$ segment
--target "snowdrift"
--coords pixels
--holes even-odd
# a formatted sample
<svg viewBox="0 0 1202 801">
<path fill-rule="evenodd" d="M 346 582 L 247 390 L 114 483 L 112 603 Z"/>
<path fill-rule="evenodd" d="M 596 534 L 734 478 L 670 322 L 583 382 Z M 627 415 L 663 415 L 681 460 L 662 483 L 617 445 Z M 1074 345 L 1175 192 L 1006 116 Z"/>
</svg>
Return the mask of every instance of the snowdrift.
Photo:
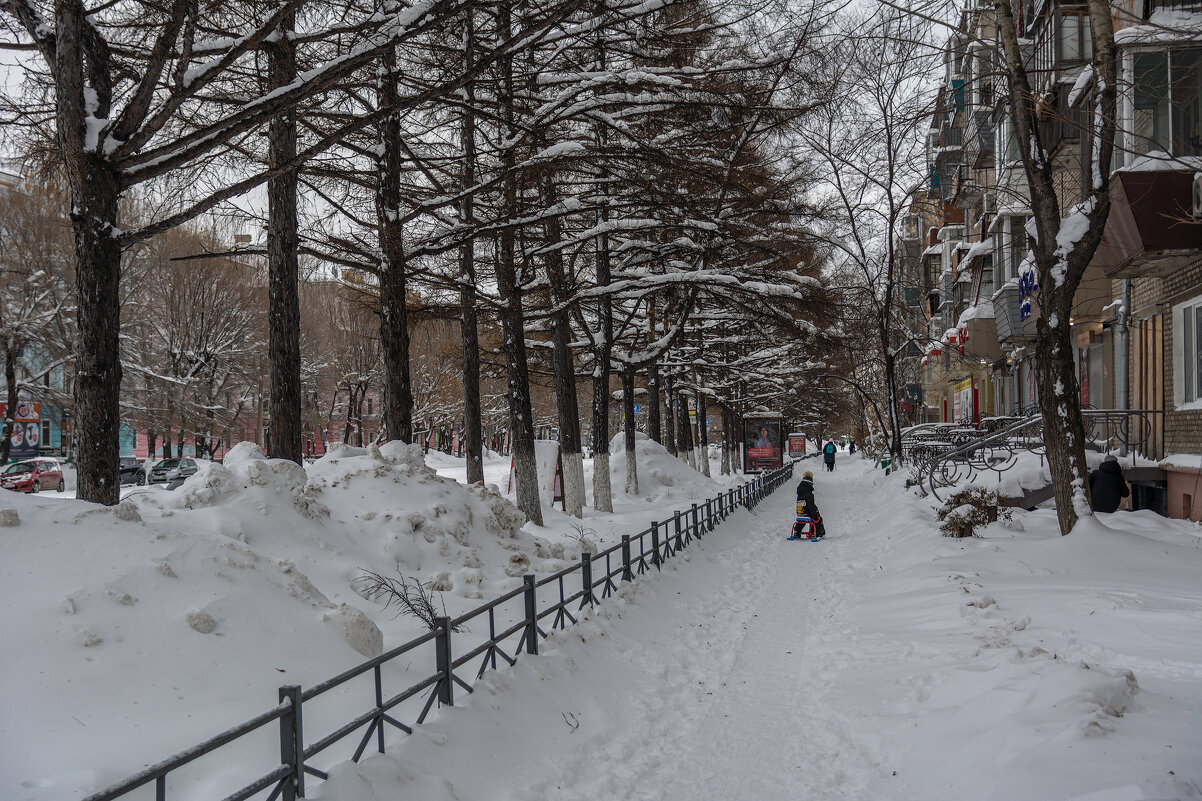
<svg viewBox="0 0 1202 801">
<path fill-rule="evenodd" d="M 420 448 L 397 443 L 368 448 L 338 448 L 305 469 L 289 461 L 268 459 L 251 443 L 240 443 L 221 464 L 206 464 L 175 491 L 142 487 L 112 509 L 72 500 L 4 493 L 0 500 L 0 594 L 6 609 L 0 628 L 6 647 L 0 664 L 0 799 L 75 799 L 241 720 L 272 702 L 281 683 L 313 684 L 420 633 L 419 624 L 360 594 L 363 571 L 415 577 L 440 591 L 451 615 L 517 585 L 524 573 L 557 569 L 575 555 L 520 530 L 526 517 L 493 490 L 441 477 L 425 465 Z M 80 764 L 109 767 L 63 771 L 62 754 L 87 754 Z"/>
<path fill-rule="evenodd" d="M 689 466 L 687 462 L 669 454 L 666 448 L 642 432 L 636 432 L 635 452 L 639 486 L 639 497 L 652 501 L 664 499 L 673 494 L 671 490 L 688 486 L 689 497 L 700 499 L 717 495 L 723 488 L 716 482 Z M 625 484 L 627 459 L 624 434 L 620 433 L 613 438 L 610 444 L 610 470 L 611 482 L 617 496 Z"/>
</svg>

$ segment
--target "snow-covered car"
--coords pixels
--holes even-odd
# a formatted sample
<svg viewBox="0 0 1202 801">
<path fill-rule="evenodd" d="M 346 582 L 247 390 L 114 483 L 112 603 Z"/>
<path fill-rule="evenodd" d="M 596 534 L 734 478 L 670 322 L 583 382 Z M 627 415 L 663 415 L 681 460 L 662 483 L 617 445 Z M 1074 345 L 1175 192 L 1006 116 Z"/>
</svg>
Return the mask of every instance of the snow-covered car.
<svg viewBox="0 0 1202 801">
<path fill-rule="evenodd" d="M 13 463 L 8 465 L 0 475 L 0 487 L 19 492 L 37 493 L 42 489 L 54 488 L 59 492 L 65 491 L 65 483 L 61 467 L 54 459 L 37 458 Z"/>
<path fill-rule="evenodd" d="M 188 458 L 169 458 L 161 460 L 152 467 L 147 477 L 147 483 L 152 484 L 173 482 L 177 479 L 185 478 L 198 472 L 195 460 Z"/>
<path fill-rule="evenodd" d="M 119 463 L 120 481 L 121 485 L 130 484 L 144 485 L 147 481 L 147 473 L 145 468 L 141 461 L 135 457 L 130 456 L 126 457 L 120 457 Z"/>
</svg>

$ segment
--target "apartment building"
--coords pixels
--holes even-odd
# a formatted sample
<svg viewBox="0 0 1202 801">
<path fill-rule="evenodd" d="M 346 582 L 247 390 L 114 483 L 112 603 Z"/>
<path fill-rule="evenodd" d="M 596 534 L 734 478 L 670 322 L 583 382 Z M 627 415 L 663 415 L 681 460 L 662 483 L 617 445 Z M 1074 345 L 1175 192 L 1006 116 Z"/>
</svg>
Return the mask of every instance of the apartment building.
<svg viewBox="0 0 1202 801">
<path fill-rule="evenodd" d="M 1071 321 L 1082 404 L 1090 408 L 1147 410 L 1129 433 L 1131 448 L 1160 466 L 1142 474 L 1137 489 L 1144 504 L 1170 516 L 1202 519 L 1202 2 L 1161 3 L 1156 0 L 1122 0 L 1112 6 L 1120 57 L 1119 133 L 1111 189 L 1112 208 L 1103 241 L 1076 293 Z M 1028 248 L 1029 195 L 1015 137 L 1008 118 L 1005 80 L 996 63 L 996 34 L 992 8 L 965 9 L 958 30 L 947 43 L 942 86 L 928 136 L 928 186 L 915 200 L 902 237 L 922 231 L 921 273 L 928 282 L 921 311 L 930 332 L 920 388 L 926 420 L 980 424 L 985 418 L 1037 412 L 1033 363 L 1038 296 L 1023 275 Z M 1086 7 L 1079 3 L 1045 0 L 1020 6 L 1018 22 L 1032 87 L 1040 99 L 1040 135 L 1051 161 L 1060 207 L 1066 211 L 1081 198 L 1092 168 L 1092 143 L 1085 124 L 1093 107 L 1091 38 Z"/>
</svg>

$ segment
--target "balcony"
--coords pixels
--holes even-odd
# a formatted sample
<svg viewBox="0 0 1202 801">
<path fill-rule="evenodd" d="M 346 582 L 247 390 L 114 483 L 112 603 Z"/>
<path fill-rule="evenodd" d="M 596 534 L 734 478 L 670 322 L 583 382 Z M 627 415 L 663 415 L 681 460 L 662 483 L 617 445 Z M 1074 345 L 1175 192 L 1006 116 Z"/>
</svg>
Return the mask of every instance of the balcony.
<svg viewBox="0 0 1202 801">
<path fill-rule="evenodd" d="M 1094 260 L 1102 266 L 1108 278 L 1125 278 L 1166 275 L 1184 267 L 1202 256 L 1202 219 L 1192 217 L 1194 172 L 1189 170 L 1128 170 L 1114 173 L 1111 189 L 1111 209 L 1102 241 Z"/>
<path fill-rule="evenodd" d="M 1019 287 L 1015 284 L 1006 284 L 993 295 L 995 324 L 998 339 L 1016 344 L 1027 344 L 1035 340 L 1035 315 L 1030 315 L 1024 320 L 1021 313 L 1022 300 Z"/>
</svg>

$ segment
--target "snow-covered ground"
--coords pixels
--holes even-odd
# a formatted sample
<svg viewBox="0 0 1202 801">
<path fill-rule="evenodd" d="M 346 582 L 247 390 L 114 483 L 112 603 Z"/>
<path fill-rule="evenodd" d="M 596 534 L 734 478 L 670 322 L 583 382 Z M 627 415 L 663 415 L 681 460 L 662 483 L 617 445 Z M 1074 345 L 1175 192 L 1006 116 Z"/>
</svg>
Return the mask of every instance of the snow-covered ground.
<svg viewBox="0 0 1202 801">
<path fill-rule="evenodd" d="M 490 674 L 408 737 L 392 731 L 388 754 L 341 765 L 326 784 L 310 780 L 307 797 L 343 801 L 383 799 L 885 799 L 1072 799 L 1076 801 L 1202 799 L 1202 529 L 1142 512 L 1105 516 L 1062 539 L 1050 510 L 1023 513 L 969 541 L 940 538 L 929 502 L 903 491 L 904 473 L 886 477 L 862 459 L 843 456 L 834 474 L 819 473 L 817 498 L 830 534 L 822 543 L 784 541 L 793 509 L 789 489 L 729 519 L 714 533 L 667 562 L 662 573 L 634 582 L 512 668 Z M 388 648 L 414 634 L 414 624 L 357 595 L 353 581 L 363 567 L 440 579 L 451 614 L 517 585 L 510 564 L 546 573 L 579 557 L 563 512 L 549 513 L 546 529 L 516 528 L 499 496 L 438 477 L 410 451 L 386 448 L 383 454 L 349 450 L 311 465 L 307 474 L 242 454 L 175 491 L 137 495 L 113 512 L 76 502 L 5 495 L 0 504 L 19 513 L 20 526 L 0 529 L 0 634 L 0 799 L 75 799 L 270 707 L 281 683 L 312 684 L 360 661 L 374 623 Z M 640 443 L 643 493 L 629 500 L 620 491 L 624 467 L 614 459 L 617 515 L 586 514 L 584 524 L 602 547 L 721 489 L 649 443 Z M 217 771 L 184 786 L 212 798 L 234 790 Z M 493 459 L 485 477 L 502 485 L 507 463 Z M 463 469 L 437 461 L 439 474 Z"/>
</svg>

